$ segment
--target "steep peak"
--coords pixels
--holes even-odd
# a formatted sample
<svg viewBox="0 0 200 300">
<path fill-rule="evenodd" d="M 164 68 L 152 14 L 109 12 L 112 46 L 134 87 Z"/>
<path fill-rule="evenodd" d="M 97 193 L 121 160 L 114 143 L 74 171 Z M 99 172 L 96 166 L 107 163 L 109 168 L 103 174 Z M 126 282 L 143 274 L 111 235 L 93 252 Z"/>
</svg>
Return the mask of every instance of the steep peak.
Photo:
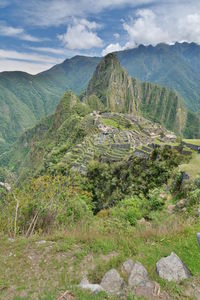
<svg viewBox="0 0 200 300">
<path fill-rule="evenodd" d="M 115 54 L 112 53 L 105 56 L 98 65 L 89 83 L 88 87 L 86 91 L 86 96 L 88 97 L 92 95 L 96 95 L 101 101 L 104 105 L 106 107 L 112 111 L 117 112 L 126 112 L 131 113 L 137 111 L 134 99 L 134 94 L 133 90 L 132 81 L 127 72 L 122 68 L 118 59 Z"/>
</svg>

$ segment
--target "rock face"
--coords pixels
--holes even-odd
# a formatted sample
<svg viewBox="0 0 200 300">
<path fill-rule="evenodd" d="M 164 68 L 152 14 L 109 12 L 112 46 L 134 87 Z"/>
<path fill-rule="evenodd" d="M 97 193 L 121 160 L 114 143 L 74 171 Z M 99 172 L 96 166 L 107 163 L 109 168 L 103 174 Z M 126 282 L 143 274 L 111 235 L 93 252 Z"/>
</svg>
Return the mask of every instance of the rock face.
<svg viewBox="0 0 200 300">
<path fill-rule="evenodd" d="M 144 286 L 148 281 L 149 283 L 149 279 L 147 271 L 143 265 L 141 263 L 137 262 L 136 262 L 133 267 L 130 274 L 128 281 L 128 286 L 131 288 L 133 288 L 137 286 Z"/>
<path fill-rule="evenodd" d="M 94 293 L 98 293 L 104 291 L 104 289 L 98 284 L 94 284 L 88 283 L 90 282 L 86 279 L 88 278 L 84 278 L 81 282 L 79 286 L 83 289 L 85 289 L 89 290 Z"/>
<path fill-rule="evenodd" d="M 123 263 L 122 268 L 122 273 L 127 276 L 129 277 L 134 266 L 134 262 L 130 259 L 129 259 Z"/>
<path fill-rule="evenodd" d="M 189 270 L 188 269 L 177 255 L 173 252 L 167 257 L 163 258 L 162 258 L 157 262 L 156 267 L 157 272 L 160 277 L 169 281 L 178 281 L 189 278 L 191 274 Z"/>
<path fill-rule="evenodd" d="M 124 281 L 120 276 L 120 274 L 114 269 L 112 269 L 106 273 L 102 279 L 101 283 L 101 287 L 107 292 L 110 294 L 114 294 L 116 295 L 121 293 L 125 285 Z"/>
</svg>

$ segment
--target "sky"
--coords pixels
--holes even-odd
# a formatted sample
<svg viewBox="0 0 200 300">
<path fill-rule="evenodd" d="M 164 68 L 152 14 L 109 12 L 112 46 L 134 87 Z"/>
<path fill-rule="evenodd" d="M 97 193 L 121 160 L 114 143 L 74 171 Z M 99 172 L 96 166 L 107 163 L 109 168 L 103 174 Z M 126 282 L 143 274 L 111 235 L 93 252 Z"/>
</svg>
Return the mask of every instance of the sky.
<svg viewBox="0 0 200 300">
<path fill-rule="evenodd" d="M 20 70 L 33 74 L 46 70 L 68 58 L 78 55 L 99 56 L 103 56 L 110 52 L 133 48 L 141 44 L 146 45 L 150 44 L 154 46 L 160 43 L 165 43 L 172 44 L 176 42 L 194 42 L 200 45 L 200 0 L 194 0 L 95 0 L 0 0 L 0 72 Z"/>
</svg>

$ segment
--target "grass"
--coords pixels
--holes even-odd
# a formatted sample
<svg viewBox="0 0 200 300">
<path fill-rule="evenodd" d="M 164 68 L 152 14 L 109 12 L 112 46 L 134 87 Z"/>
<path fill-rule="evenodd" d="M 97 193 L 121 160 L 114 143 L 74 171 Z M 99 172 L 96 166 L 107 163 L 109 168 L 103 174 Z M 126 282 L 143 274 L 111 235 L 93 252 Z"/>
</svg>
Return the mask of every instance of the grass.
<svg viewBox="0 0 200 300">
<path fill-rule="evenodd" d="M 184 139 L 183 141 L 187 143 L 195 145 L 200 146 L 200 139 Z"/>
<path fill-rule="evenodd" d="M 180 171 L 183 171 L 189 175 L 190 179 L 195 179 L 200 173 L 200 154 L 193 152 L 191 160 L 187 163 L 180 165 L 179 168 Z"/>
<path fill-rule="evenodd" d="M 120 129 L 121 130 L 125 130 L 126 128 L 118 122 L 115 120 L 107 118 L 105 118 L 104 117 L 103 122 L 105 126 L 109 126 Z"/>
<path fill-rule="evenodd" d="M 124 228 L 120 225 L 109 224 L 103 219 L 97 218 L 92 221 L 90 227 L 82 225 L 41 237 L 36 235 L 30 239 L 26 239 L 22 237 L 17 238 L 14 242 L 9 241 L 6 236 L 0 236 L 1 251 L 0 260 L 1 269 L 0 276 L 0 299 L 13 299 L 17 300 L 26 299 L 55 299 L 67 290 L 70 290 L 79 299 L 112 299 L 103 294 L 95 296 L 85 291 L 81 291 L 77 286 L 86 272 L 91 282 L 99 282 L 106 271 L 114 267 L 120 271 L 122 263 L 129 258 L 140 261 L 147 268 L 151 280 L 155 280 L 160 283 L 162 288 L 166 290 L 175 299 L 181 299 L 184 289 L 184 284 L 168 283 L 159 279 L 156 273 L 155 266 L 156 262 L 163 256 L 169 255 L 173 251 L 180 256 L 195 277 L 194 278 L 200 279 L 200 252 L 196 240 L 195 233 L 200 230 L 199 225 L 186 220 L 179 216 L 168 216 L 163 212 L 159 218 L 155 217 L 151 227 L 145 226 Z M 38 244 L 37 240 L 46 240 L 45 244 Z"/>
</svg>

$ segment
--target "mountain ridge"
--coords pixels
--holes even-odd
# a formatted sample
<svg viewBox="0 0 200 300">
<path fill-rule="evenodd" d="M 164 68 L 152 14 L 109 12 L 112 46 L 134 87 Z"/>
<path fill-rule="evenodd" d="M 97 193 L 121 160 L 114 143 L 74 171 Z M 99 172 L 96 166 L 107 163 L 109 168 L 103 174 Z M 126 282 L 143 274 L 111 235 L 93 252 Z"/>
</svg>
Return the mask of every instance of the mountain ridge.
<svg viewBox="0 0 200 300">
<path fill-rule="evenodd" d="M 44 72 L 34 75 L 23 72 L 4 72 L 0 73 L 0 123 L 5 125 L 0 130 L 0 152 L 4 151 L 24 130 L 35 125 L 40 119 L 54 112 L 64 91 L 72 89 L 77 95 L 84 91 L 96 67 L 100 60 L 98 57 L 87 57 L 78 55 L 59 64 Z M 183 98 L 185 104 L 194 111 L 198 112 L 200 109 L 200 76 L 198 71 L 200 66 L 199 62 L 200 54 L 200 46 L 193 43 L 189 44 L 185 43 L 181 44 L 170 45 L 160 44 L 156 46 L 139 46 L 138 48 L 126 50 L 116 53 L 123 67 L 127 69 L 129 75 L 143 81 L 153 82 L 177 90 Z M 17 104 L 18 110 L 11 106 L 14 99 Z M 27 121 L 24 120 L 23 111 L 27 111 Z M 9 114 L 13 116 L 8 123 Z M 187 135 L 192 134 L 193 130 L 188 132 Z"/>
</svg>

